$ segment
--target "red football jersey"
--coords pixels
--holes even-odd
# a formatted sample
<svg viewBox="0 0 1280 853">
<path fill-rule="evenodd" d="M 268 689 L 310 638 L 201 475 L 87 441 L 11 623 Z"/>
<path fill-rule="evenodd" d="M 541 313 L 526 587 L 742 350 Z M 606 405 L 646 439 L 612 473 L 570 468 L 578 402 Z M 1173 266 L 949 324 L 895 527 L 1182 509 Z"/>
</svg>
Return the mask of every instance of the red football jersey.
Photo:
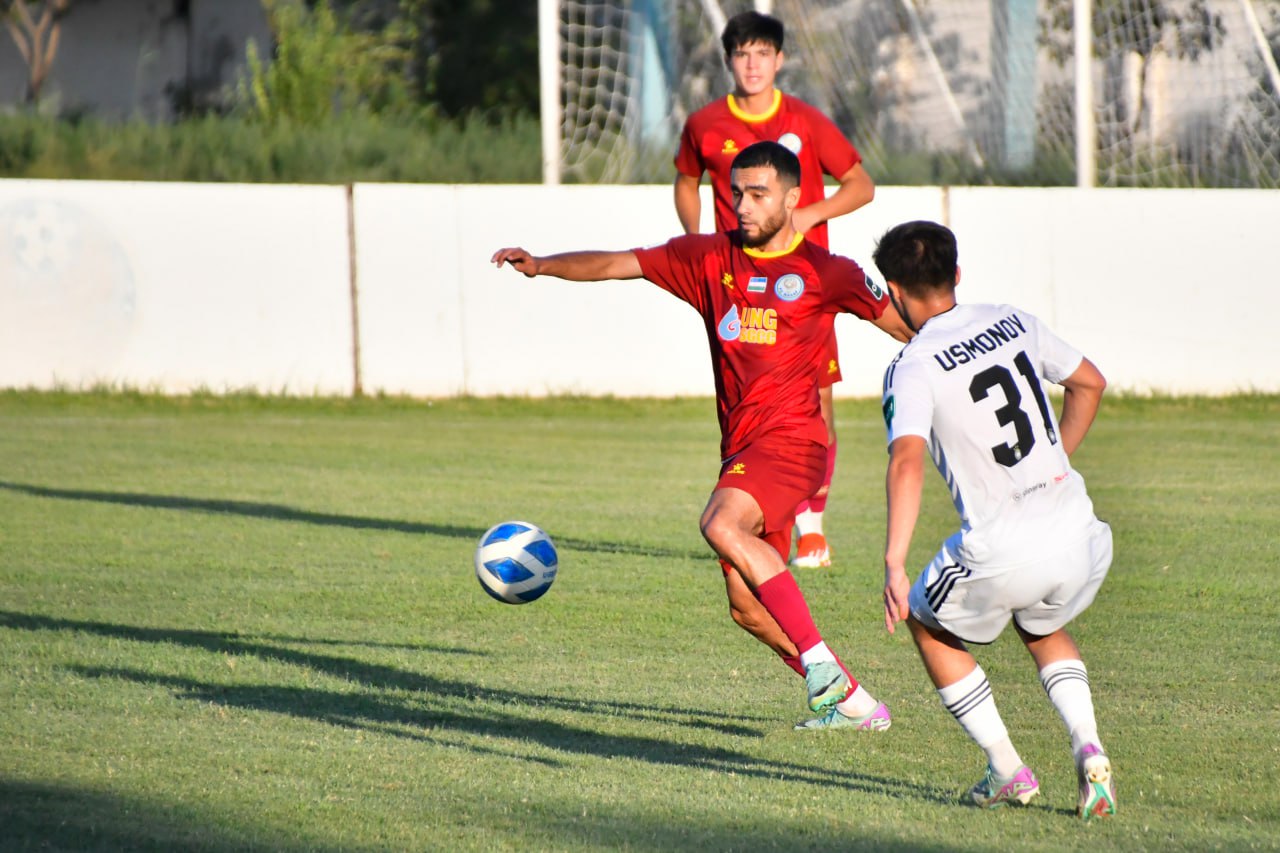
<svg viewBox="0 0 1280 853">
<path fill-rule="evenodd" d="M 888 303 L 884 289 L 866 277 L 856 261 L 832 254 L 799 235 L 789 250 L 769 254 L 743 247 L 735 232 L 679 236 L 660 246 L 634 250 L 645 278 L 692 305 L 703 316 L 715 377 L 723 456 L 726 460 L 762 434 L 781 428 L 826 446 L 828 433 L 821 417 L 814 363 L 827 331 L 824 318 L 843 311 L 868 320 L 880 318 Z"/>
<path fill-rule="evenodd" d="M 715 201 L 715 221 L 717 231 L 734 231 L 738 227 L 730 187 L 730 172 L 733 159 L 743 148 L 760 141 L 776 141 L 796 153 L 801 165 L 800 208 L 825 198 L 824 174 L 839 178 L 862 159 L 852 144 L 828 118 L 805 102 L 776 90 L 772 108 L 763 114 L 744 113 L 737 105 L 732 95 L 712 103 L 692 114 L 686 122 L 674 165 L 683 174 L 700 178 L 704 171 L 709 173 Z M 829 246 L 826 223 L 820 223 L 805 235 L 807 240 L 825 248 Z"/>
</svg>

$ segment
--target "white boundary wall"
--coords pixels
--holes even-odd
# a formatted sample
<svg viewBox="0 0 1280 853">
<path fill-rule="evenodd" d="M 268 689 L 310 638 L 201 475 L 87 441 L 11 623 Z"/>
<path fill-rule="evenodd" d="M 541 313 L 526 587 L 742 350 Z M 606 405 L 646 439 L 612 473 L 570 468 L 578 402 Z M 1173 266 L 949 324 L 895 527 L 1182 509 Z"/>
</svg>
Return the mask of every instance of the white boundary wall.
<svg viewBox="0 0 1280 853">
<path fill-rule="evenodd" d="M 253 388 L 304 394 L 351 392 L 353 379 L 352 328 L 345 189 L 341 187 L 38 181 L 0 181 L 0 387 L 81 387 L 102 383 L 173 392 Z"/>
<path fill-rule="evenodd" d="M 0 387 L 86 387 L 99 383 L 176 393 L 197 389 L 342 394 L 356 390 L 425 396 L 573 393 L 626 396 L 710 395 L 713 389 L 702 325 L 693 310 L 644 281 L 577 284 L 521 276 L 488 264 L 495 249 L 518 244 L 540 254 L 584 248 L 623 249 L 660 242 L 678 232 L 669 186 L 590 186 L 356 185 L 350 196 L 343 187 L 26 181 L 0 181 Z M 1115 389 L 1179 393 L 1280 392 L 1280 346 L 1271 327 L 1280 310 L 1280 277 L 1269 259 L 1280 222 L 1280 194 L 1273 191 L 1119 190 L 881 187 L 871 206 L 831 223 L 833 249 L 868 263 L 875 236 L 902 220 L 928 218 L 949 223 L 960 239 L 962 301 L 1008 301 L 1038 314 L 1100 364 Z M 835 388 L 840 396 L 877 396 L 882 370 L 899 346 L 869 325 L 845 316 L 837 322 L 845 381 Z"/>
</svg>

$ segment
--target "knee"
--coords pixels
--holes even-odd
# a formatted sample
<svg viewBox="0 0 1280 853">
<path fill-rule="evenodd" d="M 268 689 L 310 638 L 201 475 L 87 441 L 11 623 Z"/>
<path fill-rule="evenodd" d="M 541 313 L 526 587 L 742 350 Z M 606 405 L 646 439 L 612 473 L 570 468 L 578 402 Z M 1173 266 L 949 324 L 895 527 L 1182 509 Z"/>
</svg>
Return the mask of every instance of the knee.
<svg viewBox="0 0 1280 853">
<path fill-rule="evenodd" d="M 731 540 L 733 533 L 733 526 L 727 522 L 721 514 L 709 510 L 703 514 L 700 523 L 700 530 L 705 540 L 718 554 L 725 554 L 724 546 Z"/>
</svg>

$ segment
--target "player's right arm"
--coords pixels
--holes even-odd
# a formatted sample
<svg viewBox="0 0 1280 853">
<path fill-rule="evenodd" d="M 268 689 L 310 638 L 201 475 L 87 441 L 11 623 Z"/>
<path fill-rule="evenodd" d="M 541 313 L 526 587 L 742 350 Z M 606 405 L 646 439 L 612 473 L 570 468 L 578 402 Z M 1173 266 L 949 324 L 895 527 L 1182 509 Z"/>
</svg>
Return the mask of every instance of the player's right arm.
<svg viewBox="0 0 1280 853">
<path fill-rule="evenodd" d="M 1081 443 L 1094 420 L 1106 385 L 1105 378 L 1094 364 L 1087 358 L 1083 358 L 1080 364 L 1072 374 L 1061 381 L 1064 391 L 1062 415 L 1059 422 L 1059 433 L 1065 452 L 1070 456 Z"/>
<path fill-rule="evenodd" d="M 596 281 L 633 279 L 642 277 L 640 262 L 633 251 L 578 251 L 539 257 L 532 255 L 522 248 L 505 248 L 496 252 L 490 260 L 499 268 L 505 263 L 528 277 L 543 275 L 574 281 Z"/>
<path fill-rule="evenodd" d="M 689 234 L 699 233 L 701 210 L 701 200 L 699 192 L 700 177 L 691 176 L 678 172 L 674 184 L 674 198 L 675 208 L 684 233 Z"/>
<path fill-rule="evenodd" d="M 910 585 L 905 566 L 911 540 L 919 514 L 925 469 L 926 441 L 920 435 L 906 434 L 894 439 L 889 447 L 890 458 L 886 474 L 887 519 L 886 526 L 884 606 L 886 629 L 893 634 L 896 623 L 907 617 Z"/>
</svg>

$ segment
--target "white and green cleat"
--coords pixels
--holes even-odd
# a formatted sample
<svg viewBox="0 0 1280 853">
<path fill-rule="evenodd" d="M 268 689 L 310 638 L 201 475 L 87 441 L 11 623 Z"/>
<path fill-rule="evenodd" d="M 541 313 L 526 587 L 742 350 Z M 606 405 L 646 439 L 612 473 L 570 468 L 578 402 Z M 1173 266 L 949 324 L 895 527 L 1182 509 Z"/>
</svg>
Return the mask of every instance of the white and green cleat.
<svg viewBox="0 0 1280 853">
<path fill-rule="evenodd" d="M 891 716 L 885 704 L 880 702 L 871 712 L 861 717 L 852 717 L 841 712 L 835 705 L 824 715 L 796 725 L 794 730 L 805 731 L 844 729 L 850 729 L 864 731 L 884 731 L 891 727 Z"/>
</svg>

